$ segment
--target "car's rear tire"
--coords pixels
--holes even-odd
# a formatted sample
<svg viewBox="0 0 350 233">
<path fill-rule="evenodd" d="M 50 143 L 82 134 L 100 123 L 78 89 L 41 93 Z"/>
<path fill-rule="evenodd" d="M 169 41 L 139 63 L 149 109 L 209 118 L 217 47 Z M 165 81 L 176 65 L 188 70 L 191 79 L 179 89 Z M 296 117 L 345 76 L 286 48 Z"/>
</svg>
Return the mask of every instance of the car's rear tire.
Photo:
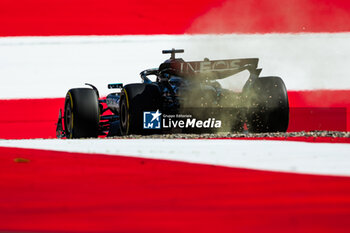
<svg viewBox="0 0 350 233">
<path fill-rule="evenodd" d="M 154 130 L 150 129 L 143 129 L 143 111 L 156 111 L 160 109 L 161 105 L 160 103 L 161 99 L 160 92 L 158 86 L 151 84 L 147 84 L 141 83 L 139 84 L 129 84 L 124 87 L 121 93 L 120 102 L 120 131 L 122 135 L 137 134 L 153 134 L 162 132 L 158 129 Z"/>
<path fill-rule="evenodd" d="M 99 118 L 99 107 L 98 98 L 96 93 L 93 89 L 87 88 L 76 88 L 68 90 L 65 100 L 65 104 L 64 121 L 66 136 L 68 138 L 87 138 L 94 137 L 94 138 L 98 136 Z"/>
<path fill-rule="evenodd" d="M 287 91 L 284 83 L 282 79 L 278 77 L 264 77 L 262 78 L 258 78 L 252 81 L 244 90 L 243 95 L 247 97 L 246 102 L 248 107 L 247 110 L 247 126 L 249 131 L 254 133 L 271 132 L 287 132 L 289 121 L 289 105 Z"/>
</svg>

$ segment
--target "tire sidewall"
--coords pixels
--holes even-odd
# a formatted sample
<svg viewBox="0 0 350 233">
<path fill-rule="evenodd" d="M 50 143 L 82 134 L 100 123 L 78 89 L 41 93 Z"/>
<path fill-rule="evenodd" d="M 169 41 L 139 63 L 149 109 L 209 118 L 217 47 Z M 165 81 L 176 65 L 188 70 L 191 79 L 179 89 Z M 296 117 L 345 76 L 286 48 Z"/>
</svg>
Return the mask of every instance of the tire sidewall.
<svg viewBox="0 0 350 233">
<path fill-rule="evenodd" d="M 120 106 L 120 114 L 125 111 L 122 108 L 126 109 L 127 116 L 126 120 L 124 116 L 120 115 L 120 130 L 122 135 L 137 134 L 149 134 L 160 133 L 162 130 L 143 129 L 143 115 L 144 111 L 155 111 L 161 108 L 160 101 L 161 101 L 160 92 L 158 86 L 154 84 L 149 84 L 142 83 L 138 84 L 129 84 L 124 87 L 121 93 Z"/>
<path fill-rule="evenodd" d="M 73 88 L 68 91 L 66 96 L 65 103 L 65 110 L 64 119 L 66 135 L 67 138 L 82 138 L 97 137 L 99 128 L 100 112 L 98 98 L 94 90 L 89 88 Z"/>
</svg>

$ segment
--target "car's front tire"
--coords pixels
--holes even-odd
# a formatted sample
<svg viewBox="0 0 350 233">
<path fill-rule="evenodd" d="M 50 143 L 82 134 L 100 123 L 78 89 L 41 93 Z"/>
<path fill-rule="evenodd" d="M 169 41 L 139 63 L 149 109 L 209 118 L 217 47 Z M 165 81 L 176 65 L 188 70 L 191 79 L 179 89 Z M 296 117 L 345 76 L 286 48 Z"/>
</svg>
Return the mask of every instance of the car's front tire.
<svg viewBox="0 0 350 233">
<path fill-rule="evenodd" d="M 67 93 L 65 100 L 64 122 L 66 137 L 69 138 L 88 138 L 92 137 L 96 138 L 98 136 L 99 118 L 99 107 L 98 98 L 96 93 L 93 89 L 87 88 L 73 88 L 75 89 L 70 89 Z"/>
</svg>

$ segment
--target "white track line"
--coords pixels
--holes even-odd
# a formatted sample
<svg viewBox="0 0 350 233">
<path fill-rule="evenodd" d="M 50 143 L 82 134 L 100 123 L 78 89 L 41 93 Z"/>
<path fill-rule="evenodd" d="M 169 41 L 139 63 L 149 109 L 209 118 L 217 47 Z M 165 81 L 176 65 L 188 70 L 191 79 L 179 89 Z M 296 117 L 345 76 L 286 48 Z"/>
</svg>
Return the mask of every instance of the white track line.
<svg viewBox="0 0 350 233">
<path fill-rule="evenodd" d="M 10 147 L 27 148 L 88 153 L 98 153 L 112 155 L 123 155 L 127 156 L 160 159 L 226 166 L 267 170 L 303 173 L 333 175 L 350 175 L 350 144 L 322 143 L 291 142 L 281 141 L 267 141 L 235 140 L 180 140 L 172 139 L 168 140 L 158 139 L 92 139 L 78 140 L 33 139 L 29 140 L 0 140 L 0 146 Z"/>
<path fill-rule="evenodd" d="M 12 37 L 0 38 L 0 75 L 2 82 L 0 86 L 0 99 L 17 98 L 35 98 L 64 97 L 69 88 L 82 86 L 85 82 L 95 84 L 103 95 L 108 94 L 107 84 L 117 82 L 131 83 L 140 81 L 139 73 L 144 69 L 156 67 L 170 56 L 161 54 L 161 49 L 178 48 L 184 48 L 186 53 L 179 55 L 186 60 L 200 60 L 206 57 L 210 59 L 222 59 L 256 57 L 260 58 L 260 66 L 263 70 L 261 76 L 272 75 L 281 76 L 285 81 L 288 90 L 339 89 L 350 89 L 346 61 L 350 60 L 350 33 L 311 33 L 307 34 L 293 34 L 213 35 L 143 36 L 118 36 L 32 37 Z M 233 84 L 242 84 L 247 78 L 249 72 L 243 72 L 239 77 L 232 79 Z"/>
</svg>

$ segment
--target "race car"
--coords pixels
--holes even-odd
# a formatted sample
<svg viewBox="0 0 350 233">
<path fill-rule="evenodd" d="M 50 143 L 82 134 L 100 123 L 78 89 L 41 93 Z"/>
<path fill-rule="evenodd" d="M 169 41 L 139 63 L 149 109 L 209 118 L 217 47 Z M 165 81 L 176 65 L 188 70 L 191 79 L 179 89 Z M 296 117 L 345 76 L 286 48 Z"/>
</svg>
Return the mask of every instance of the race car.
<svg viewBox="0 0 350 233">
<path fill-rule="evenodd" d="M 74 88 L 69 90 L 65 98 L 64 114 L 60 108 L 56 132 L 58 138 L 88 138 L 102 136 L 116 136 L 136 134 L 193 133 L 225 131 L 226 132 L 240 132 L 244 130 L 255 133 L 268 132 L 286 132 L 289 122 L 289 105 L 286 87 L 282 79 L 275 76 L 259 77 L 262 69 L 258 68 L 258 58 L 254 58 L 219 60 L 210 60 L 206 58 L 201 61 L 192 61 L 188 62 L 174 56 L 178 53 L 183 53 L 184 49 L 173 49 L 171 50 L 162 50 L 163 54 L 168 54 L 172 56 L 156 68 L 148 69 L 139 73 L 143 82 L 124 85 L 120 83 L 108 84 L 108 88 L 117 90 L 102 99 L 96 87 L 91 84 L 86 88 Z M 225 88 L 220 84 L 220 80 L 230 77 L 245 70 L 249 70 L 249 77 L 241 91 L 235 91 Z"/>
</svg>

